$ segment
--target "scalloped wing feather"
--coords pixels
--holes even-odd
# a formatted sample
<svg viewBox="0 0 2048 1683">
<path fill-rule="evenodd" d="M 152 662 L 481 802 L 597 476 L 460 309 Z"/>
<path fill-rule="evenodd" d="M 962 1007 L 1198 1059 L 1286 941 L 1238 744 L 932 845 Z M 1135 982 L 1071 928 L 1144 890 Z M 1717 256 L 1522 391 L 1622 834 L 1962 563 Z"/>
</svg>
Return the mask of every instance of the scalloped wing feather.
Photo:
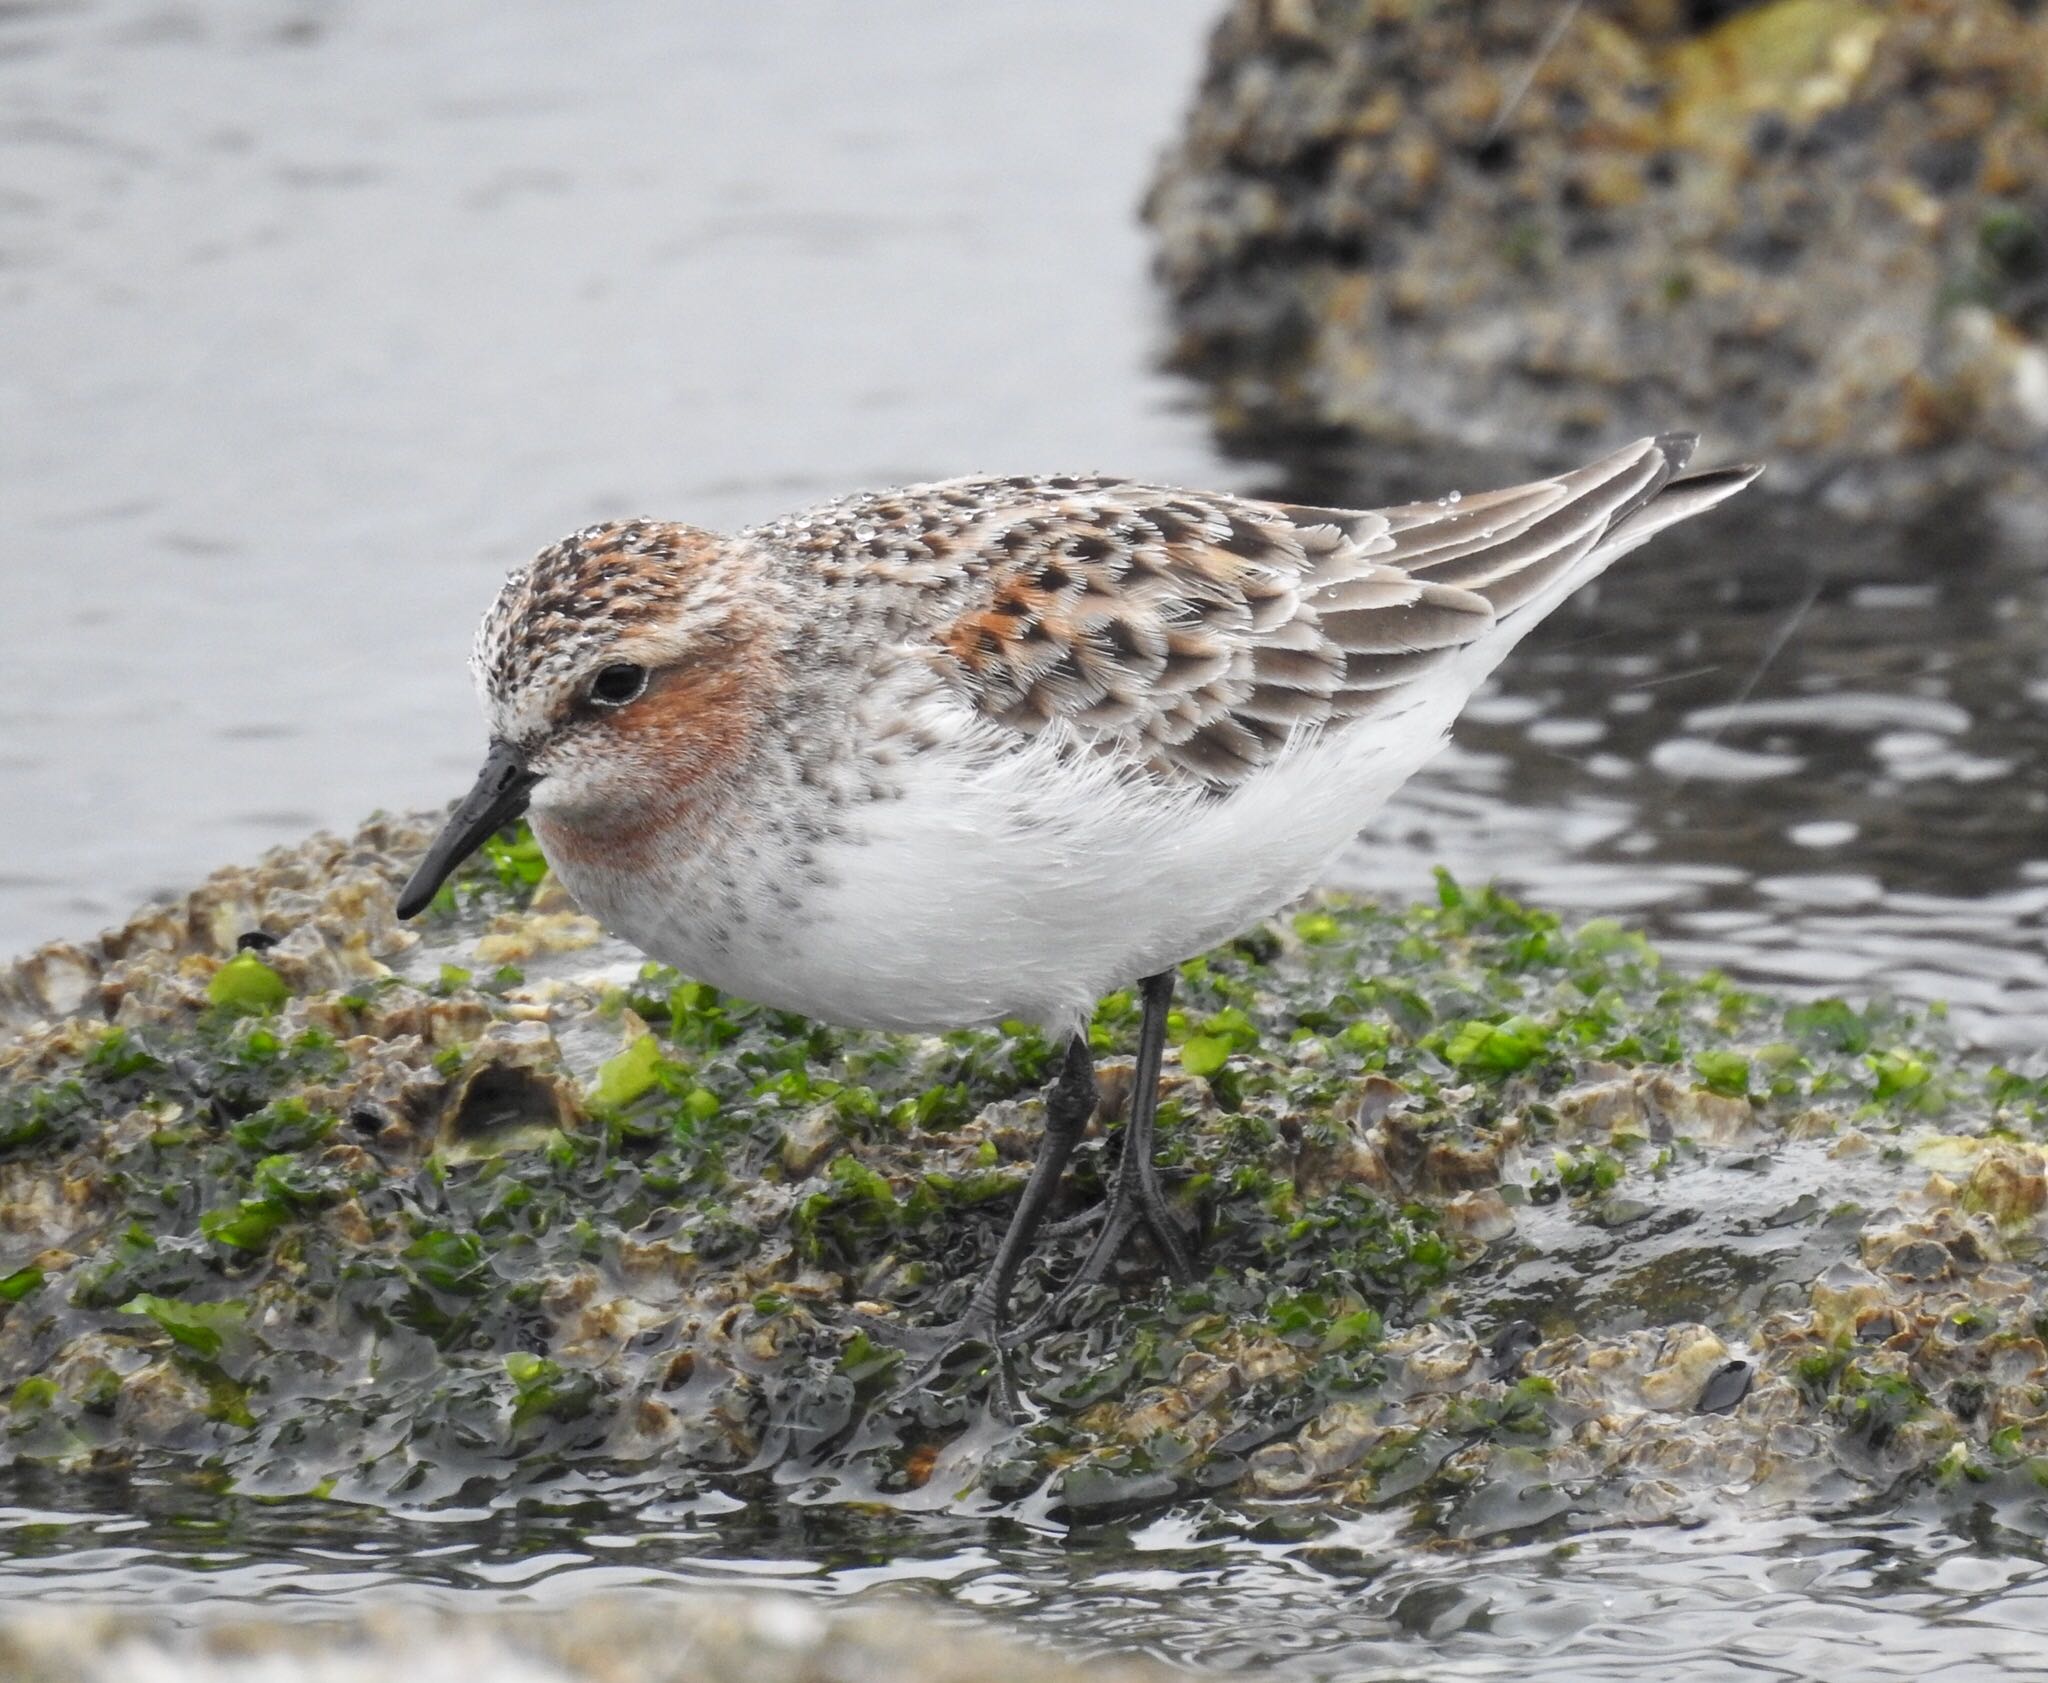
<svg viewBox="0 0 2048 1683">
<path fill-rule="evenodd" d="M 923 639 L 947 682 L 978 716 L 1031 737 L 1052 730 L 1156 783 L 1226 793 L 1277 758 L 1291 741 L 1402 706 L 1461 652 L 1500 633 L 1510 642 L 1560 599 L 1560 582 L 1590 576 L 1620 549 L 1605 541 L 1671 484 L 1693 441 L 1673 435 L 1644 440 L 1564 476 L 1452 500 L 1361 511 L 1281 505 L 1104 478 L 961 480 L 858 499 L 771 534 L 810 557 L 830 579 L 904 586 L 919 602 L 894 617 L 906 643 Z M 941 594 L 951 615 L 932 616 L 930 592 Z"/>
</svg>

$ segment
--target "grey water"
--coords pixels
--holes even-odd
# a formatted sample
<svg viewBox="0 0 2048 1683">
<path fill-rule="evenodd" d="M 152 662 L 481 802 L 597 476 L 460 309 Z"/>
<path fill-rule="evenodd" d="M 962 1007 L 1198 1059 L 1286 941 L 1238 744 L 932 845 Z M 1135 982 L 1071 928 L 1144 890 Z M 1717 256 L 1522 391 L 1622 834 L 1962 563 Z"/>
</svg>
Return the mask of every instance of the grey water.
<svg viewBox="0 0 2048 1683">
<path fill-rule="evenodd" d="M 602 1509 L 398 1518 L 314 1503 L 238 1504 L 134 1486 L 91 1492 L 67 1488 L 60 1508 L 40 1489 L 0 1513 L 0 1607 L 148 1606 L 175 1626 L 235 1613 L 308 1620 L 394 1599 L 471 1611 L 558 1606 L 580 1595 L 752 1588 L 829 1600 L 889 1594 L 998 1620 L 1077 1654 L 1145 1653 L 1219 1674 L 1247 1671 L 1290 1679 L 1962 1679 L 2048 1676 L 2048 1574 L 2040 1512 L 1895 1512 L 1733 1517 L 1690 1526 L 1508 1535 L 1481 1547 L 1417 1547 L 1391 1515 L 1358 1516 L 1304 1538 L 1297 1523 L 1247 1529 L 1240 1516 L 1192 1506 L 1128 1525 L 1054 1535 L 982 1520 L 868 1515 L 735 1500 L 653 1505 L 625 1523 Z"/>
<path fill-rule="evenodd" d="M 969 471 L 1096 466 L 1172 481 L 1354 503 L 1479 485 L 1485 468 L 1281 438 L 1217 443 L 1198 387 L 1159 370 L 1169 328 L 1135 207 L 1197 78 L 1208 0 L 970 7 L 927 0 L 541 4 L 261 0 L 216 5 L 3 0 L 0 49 L 0 953 L 86 932 L 275 841 L 458 792 L 481 742 L 462 664 L 472 623 L 505 570 L 567 528 L 629 512 L 733 526 L 860 486 Z M 1679 962 L 1795 989 L 1949 1000 L 1961 1032 L 2001 1055 L 2038 1046 L 2048 1014 L 2044 582 L 2040 559 L 1958 510 L 1915 530 L 1849 529 L 1817 509 L 1770 505 L 1672 536 L 1558 614 L 1476 702 L 1454 748 L 1372 827 L 1343 865 L 1352 886 L 1413 893 L 1439 862 L 1572 912 L 1638 921 Z M 1451 1546 L 1389 1513 L 1323 1526 L 1186 1508 L 1125 1528 L 1055 1535 L 1000 1521 L 821 1513 L 732 1498 L 634 1510 L 406 1516 L 14 1476 L 0 1495 L 0 1601 L 107 1600 L 177 1609 L 231 1602 L 297 1614 L 348 1598 L 543 1599 L 625 1584 L 764 1582 L 829 1596 L 908 1586 L 1084 1650 L 1139 1648 L 1200 1665 L 1316 1676 L 1776 1678 L 2048 1675 L 2045 1515 L 1948 1504 L 1513 1536 Z"/>
</svg>

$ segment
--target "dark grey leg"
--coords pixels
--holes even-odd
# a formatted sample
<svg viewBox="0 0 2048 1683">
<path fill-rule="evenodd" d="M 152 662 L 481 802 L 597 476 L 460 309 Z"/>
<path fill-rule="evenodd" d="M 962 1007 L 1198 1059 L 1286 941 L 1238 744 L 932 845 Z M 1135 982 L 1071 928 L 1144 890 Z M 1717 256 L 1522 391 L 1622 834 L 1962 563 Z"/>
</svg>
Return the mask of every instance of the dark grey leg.
<svg viewBox="0 0 2048 1683">
<path fill-rule="evenodd" d="M 1150 1234 L 1175 1282 L 1186 1284 L 1197 1276 L 1191 1246 L 1163 1191 L 1153 1159 L 1160 1073 L 1176 973 L 1170 970 L 1144 979 L 1141 985 L 1143 1012 L 1128 1118 L 1107 1208 L 1093 1244 L 1072 1279 L 1018 1333 L 1026 1337 L 1061 1315 L 1077 1294 L 1101 1280 L 1131 1231 L 1142 1222 Z"/>
<path fill-rule="evenodd" d="M 1154 1159 L 1156 1114 L 1168 1016 L 1176 980 L 1171 969 L 1143 981 L 1144 1010 L 1131 1115 L 1132 1128 L 1120 1153 L 1118 1186 L 1131 1185 L 1145 1224 L 1177 1284 L 1188 1284 L 1197 1276 L 1193 1250 L 1161 1187 Z"/>
<path fill-rule="evenodd" d="M 1092 1052 L 1084 1031 L 1069 1039 L 1060 1074 L 1047 1096 L 1043 1137 L 1034 1165 L 991 1268 L 971 1298 L 962 1326 L 985 1323 L 993 1343 L 1002 1331 L 1011 1290 L 1056 1190 L 1068 1158 L 1095 1110 L 1096 1088 Z"/>
<path fill-rule="evenodd" d="M 1085 1032 L 1072 1036 L 1064 1052 L 1061 1071 L 1047 1095 L 1044 1131 L 1036 1160 L 989 1271 L 977 1285 L 960 1320 L 940 1327 L 908 1327 L 874 1316 L 856 1315 L 852 1318 L 886 1342 L 930 1358 L 899 1389 L 899 1395 L 923 1385 L 954 1350 L 969 1344 L 987 1344 L 995 1353 L 1005 1406 L 1014 1417 L 1021 1412 L 1005 1360 L 1006 1323 L 1009 1297 L 1070 1156 L 1096 1107 L 1096 1087 L 1092 1053 Z"/>
</svg>

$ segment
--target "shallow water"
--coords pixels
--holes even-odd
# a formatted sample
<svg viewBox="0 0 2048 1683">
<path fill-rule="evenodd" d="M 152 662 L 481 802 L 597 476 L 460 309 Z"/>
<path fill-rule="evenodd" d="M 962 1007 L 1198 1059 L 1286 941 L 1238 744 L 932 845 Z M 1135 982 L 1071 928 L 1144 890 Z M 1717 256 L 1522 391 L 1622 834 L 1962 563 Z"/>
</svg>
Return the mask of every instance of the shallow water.
<svg viewBox="0 0 2048 1683">
<path fill-rule="evenodd" d="M 346 5 L 0 7 L 0 567 L 10 588 L 0 622 L 0 951 L 98 926 L 143 897 L 314 826 L 446 798 L 466 784 L 479 733 L 461 667 L 471 621 L 506 567 L 567 527 L 632 510 L 732 525 L 858 485 L 984 468 L 1089 466 L 1336 501 L 1478 485 L 1481 474 L 1274 440 L 1226 455 L 1208 436 L 1195 391 L 1153 369 L 1162 330 L 1133 206 L 1193 79 L 1210 6 L 1183 0 L 976 9 L 935 3 L 549 7 Z M 1557 616 L 1475 706 L 1457 747 L 1382 819 L 1345 865 L 1353 883 L 1412 892 L 1438 859 L 1564 907 L 1639 919 L 1682 961 L 1803 987 L 1951 999 L 1965 1031 L 1999 1048 L 2037 1045 L 2047 1016 L 2043 585 L 2037 558 L 1947 519 L 1925 534 L 1855 532 L 1768 509 L 1675 536 Z M 1065 1537 L 983 1522 L 857 1518 L 804 1510 L 393 1516 L 31 1481 L 8 1494 L 0 1599 L 251 1600 L 286 1609 L 385 1593 L 549 1598 L 622 1583 L 766 1581 L 829 1595 L 906 1583 L 1079 1645 L 1132 1645 L 1225 1668 L 1274 1663 L 1300 1675 L 1807 1677 L 2024 1675 L 2048 1633 L 2043 1513 L 1960 1508 L 1529 1536 L 1476 1551 L 1422 1546 L 1384 1516 L 1310 1543 L 1276 1519 L 1181 1511 L 1137 1529 Z"/>
</svg>

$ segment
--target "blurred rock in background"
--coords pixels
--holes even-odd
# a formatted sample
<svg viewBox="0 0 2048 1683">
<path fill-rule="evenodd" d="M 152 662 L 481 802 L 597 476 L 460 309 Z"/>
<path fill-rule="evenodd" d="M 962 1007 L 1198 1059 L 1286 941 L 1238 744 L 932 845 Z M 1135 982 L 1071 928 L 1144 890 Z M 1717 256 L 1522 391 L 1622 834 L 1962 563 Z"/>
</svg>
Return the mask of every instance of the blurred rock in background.
<svg viewBox="0 0 2048 1683">
<path fill-rule="evenodd" d="M 547 1608 L 389 1606 L 321 1609 L 322 1617 L 281 1617 L 254 1608 L 190 1623 L 140 1611 L 82 1606 L 0 1621 L 0 1674 L 14 1683 L 384 1683 L 398 1673 L 419 1683 L 866 1683 L 1081 1683 L 1171 1683 L 1187 1674 L 1135 1658 L 1068 1662 L 1045 1650 L 1022 1646 L 973 1621 L 928 1613 L 908 1599 L 849 1611 L 827 1610 L 792 1596 L 618 1593 Z"/>
<path fill-rule="evenodd" d="M 1206 379 L 1225 436 L 1308 427 L 1550 460 L 1672 425 L 1702 428 L 1710 456 L 1763 456 L 1777 490 L 1819 494 L 1836 509 L 1895 514 L 1976 496 L 2009 513 L 2048 514 L 2048 8 L 2012 0 L 1322 0 L 1230 0 L 1183 138 L 1165 162 L 1147 205 L 1177 315 L 1172 361 Z"/>
</svg>

